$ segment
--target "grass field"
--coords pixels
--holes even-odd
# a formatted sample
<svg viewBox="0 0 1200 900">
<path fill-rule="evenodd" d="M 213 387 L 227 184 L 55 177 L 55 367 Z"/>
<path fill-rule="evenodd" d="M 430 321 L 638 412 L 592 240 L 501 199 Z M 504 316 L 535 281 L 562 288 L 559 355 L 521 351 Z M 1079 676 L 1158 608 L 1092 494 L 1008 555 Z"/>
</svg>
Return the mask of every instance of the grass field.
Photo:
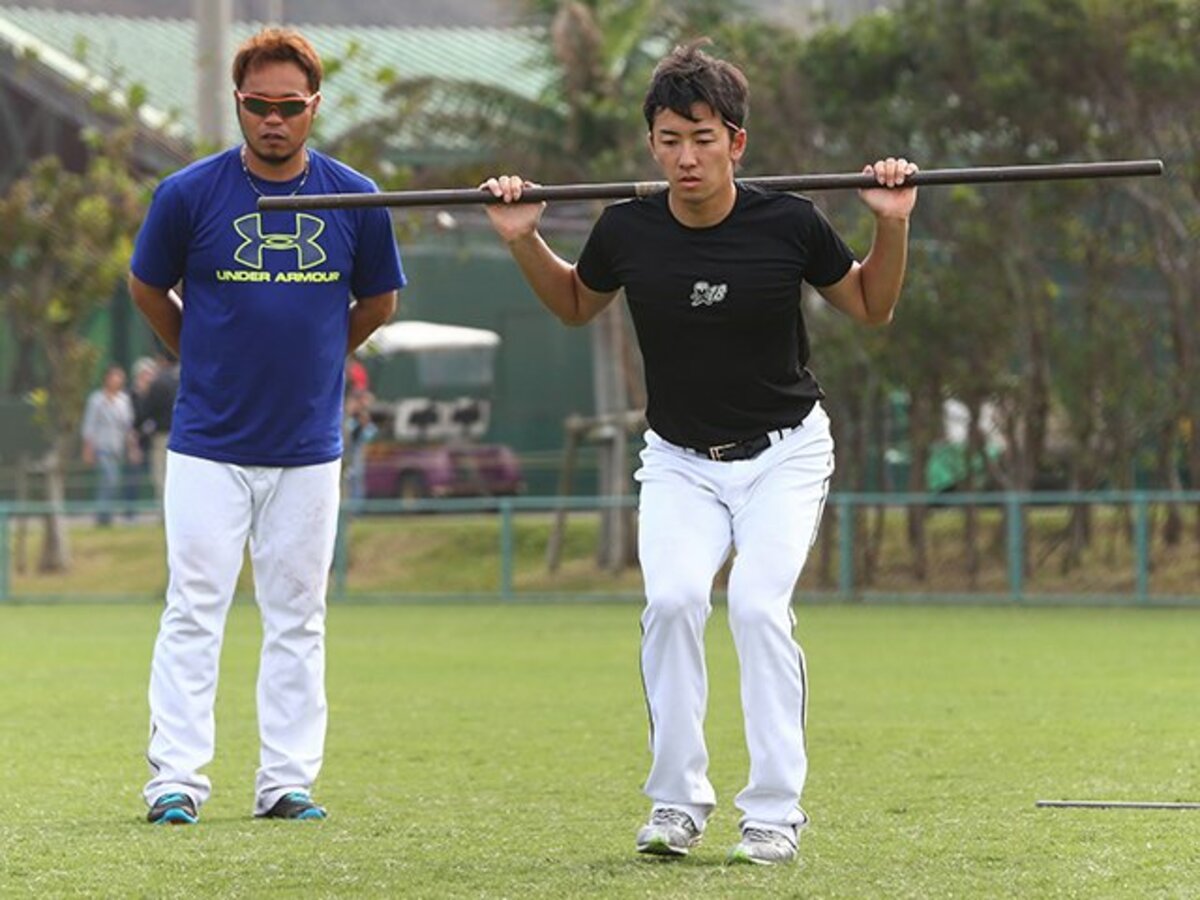
<svg viewBox="0 0 1200 900">
<path fill-rule="evenodd" d="M 686 862 L 662 863 L 632 853 L 633 833 L 648 808 L 639 788 L 649 760 L 637 662 L 637 605 L 347 605 L 331 611 L 329 663 L 331 722 L 325 768 L 316 795 L 333 813 L 325 823 L 264 822 L 249 816 L 257 746 L 252 699 L 259 626 L 252 606 L 234 607 L 224 653 L 212 798 L 198 828 L 152 828 L 143 821 L 146 674 L 158 611 L 144 605 L 0 606 L 0 896 L 224 896 L 557 898 L 838 897 L 1194 897 L 1200 894 L 1200 812 L 1038 810 L 1037 798 L 1200 800 L 1200 610 L 801 607 L 798 618 L 811 672 L 810 777 L 805 803 L 812 820 L 796 866 L 762 870 L 722 865 L 738 819 L 730 801 L 745 778 L 734 661 L 722 608 L 710 626 L 712 776 L 722 802 L 701 847 Z"/>
</svg>

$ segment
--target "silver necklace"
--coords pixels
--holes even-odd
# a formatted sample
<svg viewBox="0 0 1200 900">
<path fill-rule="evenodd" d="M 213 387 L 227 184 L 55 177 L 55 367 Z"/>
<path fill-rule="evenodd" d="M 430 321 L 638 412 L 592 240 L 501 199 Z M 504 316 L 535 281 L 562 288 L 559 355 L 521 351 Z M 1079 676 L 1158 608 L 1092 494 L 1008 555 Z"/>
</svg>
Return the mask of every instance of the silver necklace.
<svg viewBox="0 0 1200 900">
<path fill-rule="evenodd" d="M 239 152 L 239 158 L 243 172 L 247 182 L 257 196 L 261 197 L 266 196 L 259 188 L 255 181 L 255 178 L 249 170 L 246 160 L 246 151 L 244 145 Z M 289 194 L 280 196 L 294 196 L 303 188 L 310 174 L 310 157 L 305 149 L 305 164 L 301 179 L 297 185 Z"/>
</svg>

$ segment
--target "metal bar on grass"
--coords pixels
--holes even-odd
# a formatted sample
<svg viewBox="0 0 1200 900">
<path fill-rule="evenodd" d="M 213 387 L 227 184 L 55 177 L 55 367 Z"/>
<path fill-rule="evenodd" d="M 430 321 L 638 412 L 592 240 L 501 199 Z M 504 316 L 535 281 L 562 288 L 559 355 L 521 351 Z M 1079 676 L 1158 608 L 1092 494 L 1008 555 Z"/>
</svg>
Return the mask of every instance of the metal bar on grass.
<svg viewBox="0 0 1200 900">
<path fill-rule="evenodd" d="M 1200 802 L 1127 801 L 1064 800 L 1037 800 L 1035 806 L 1046 808 L 1124 809 L 1171 810 L 1200 810 Z"/>
<path fill-rule="evenodd" d="M 1164 173 L 1161 159 L 935 169 L 919 171 L 908 178 L 906 184 L 924 186 L 1154 176 Z M 479 188 L 336 194 L 320 194 L 259 197 L 259 210 L 331 209 L 373 207 L 433 207 L 498 203 L 499 199 Z M 523 191 L 522 202 L 604 200 L 614 200 L 645 196 L 666 190 L 668 184 L 663 181 L 590 183 L 530 187 Z M 879 187 L 872 174 L 857 173 L 767 176 L 739 179 L 742 183 L 774 191 L 798 192 Z"/>
</svg>

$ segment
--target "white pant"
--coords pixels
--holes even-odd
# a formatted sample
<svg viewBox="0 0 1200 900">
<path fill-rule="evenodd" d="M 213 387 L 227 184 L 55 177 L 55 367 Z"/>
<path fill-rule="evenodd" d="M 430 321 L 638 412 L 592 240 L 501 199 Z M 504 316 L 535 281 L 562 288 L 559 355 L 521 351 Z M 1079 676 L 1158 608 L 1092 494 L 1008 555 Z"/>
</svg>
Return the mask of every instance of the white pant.
<svg viewBox="0 0 1200 900">
<path fill-rule="evenodd" d="M 650 716 L 652 765 L 644 790 L 656 806 L 684 808 L 702 828 L 715 806 L 715 793 L 707 775 L 708 755 L 703 730 L 707 699 L 704 639 L 713 579 L 733 547 L 737 550 L 728 585 L 728 614 L 740 666 L 742 708 L 750 765 L 749 782 L 734 801 L 743 813 L 741 825 L 791 832 L 807 820 L 799 804 L 808 766 L 804 744 L 806 677 L 803 653 L 793 638 L 792 593 L 816 534 L 833 467 L 833 445 L 826 413 L 818 404 L 801 426 L 752 460 L 717 462 L 666 442 L 653 431 L 647 432 L 640 470 L 639 550 L 647 601 L 642 620 L 642 673 Z"/>
<path fill-rule="evenodd" d="M 147 756 L 152 775 L 143 792 L 148 804 L 166 792 L 187 792 L 199 806 L 211 795 L 211 782 L 199 771 L 213 759 L 215 737 L 214 706 L 224 625 L 249 539 L 256 598 L 264 627 L 257 694 L 261 752 L 255 792 L 255 813 L 265 813 L 285 792 L 310 789 L 322 765 L 327 716 L 324 677 L 325 596 L 337 525 L 340 461 L 290 468 L 239 466 L 168 452 L 163 506 L 170 574 L 165 607 L 153 656 L 149 692 L 151 730 Z"/>
</svg>

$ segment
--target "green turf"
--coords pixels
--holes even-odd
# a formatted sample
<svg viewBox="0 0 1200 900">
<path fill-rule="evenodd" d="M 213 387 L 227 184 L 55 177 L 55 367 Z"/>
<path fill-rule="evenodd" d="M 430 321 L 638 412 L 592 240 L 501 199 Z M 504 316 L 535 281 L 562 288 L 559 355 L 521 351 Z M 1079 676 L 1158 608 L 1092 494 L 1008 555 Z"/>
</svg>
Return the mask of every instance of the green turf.
<svg viewBox="0 0 1200 900">
<path fill-rule="evenodd" d="M 1195 897 L 1200 890 L 1200 812 L 1037 810 L 1037 798 L 1200 800 L 1200 610 L 814 607 L 798 610 L 811 675 L 809 812 L 814 823 L 802 841 L 799 865 L 775 869 L 722 866 L 737 823 L 731 800 L 745 778 L 733 658 L 722 608 L 710 626 L 712 776 L 722 802 L 701 847 L 686 861 L 665 863 L 635 856 L 632 837 L 648 806 L 639 791 L 648 760 L 637 660 L 638 608 L 633 605 L 533 606 L 348 606 L 331 613 L 329 667 L 331 721 L 325 769 L 315 795 L 333 814 L 325 823 L 265 822 L 249 816 L 256 754 L 253 689 L 258 630 L 254 608 L 239 605 L 230 617 L 218 709 L 218 753 L 209 771 L 217 788 L 197 827 L 151 827 L 142 821 L 146 674 L 157 615 L 151 606 L 0 607 L 0 896 L 54 896 L 639 897 Z"/>
</svg>

